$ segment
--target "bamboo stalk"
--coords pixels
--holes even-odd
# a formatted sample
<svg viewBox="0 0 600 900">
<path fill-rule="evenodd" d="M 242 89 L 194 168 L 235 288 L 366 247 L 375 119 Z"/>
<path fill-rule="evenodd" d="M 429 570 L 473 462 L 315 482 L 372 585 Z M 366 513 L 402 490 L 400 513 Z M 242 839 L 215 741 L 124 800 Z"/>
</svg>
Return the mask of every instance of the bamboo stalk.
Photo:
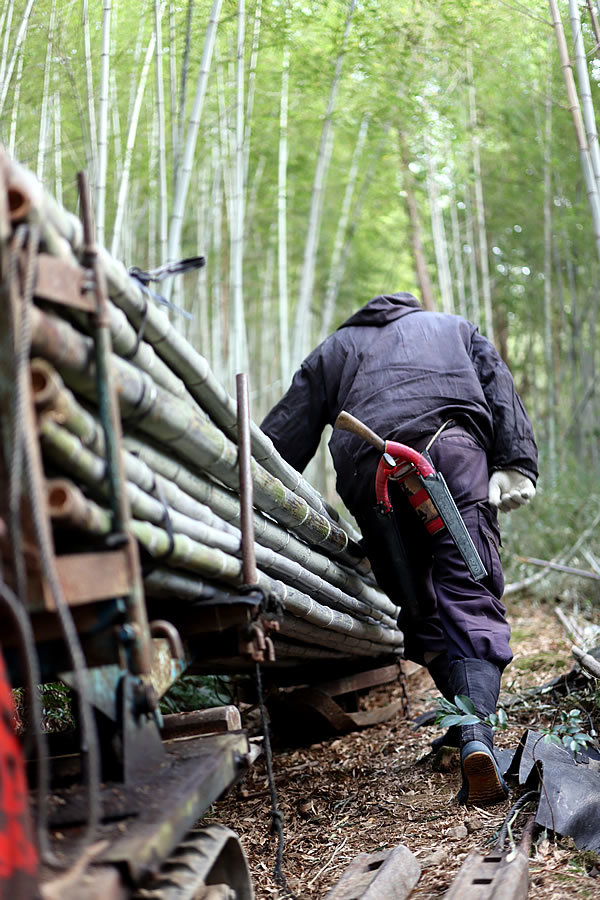
<svg viewBox="0 0 600 900">
<path fill-rule="evenodd" d="M 155 73 L 156 107 L 158 131 L 158 155 L 159 185 L 158 197 L 159 203 L 159 257 L 162 263 L 167 260 L 168 224 L 167 179 L 166 156 L 164 94 L 162 68 L 162 45 L 161 24 L 162 12 L 165 6 L 158 0 L 154 0 L 154 16 L 156 41 L 155 48 Z"/>
<path fill-rule="evenodd" d="M 184 534 L 174 531 L 171 537 L 166 530 L 146 521 L 131 519 L 131 531 L 150 555 L 156 558 L 167 558 L 172 566 L 197 571 L 206 576 L 238 585 L 243 584 L 242 561 L 219 549 L 206 546 Z M 345 639 L 351 638 L 377 645 L 394 647 L 403 645 L 402 633 L 377 623 L 360 621 L 349 614 L 324 606 L 306 594 L 288 585 L 283 585 L 282 601 L 287 610 L 306 622 L 343 635 Z M 85 522 L 104 523 L 110 529 L 110 515 L 91 500 L 84 497 L 76 486 L 61 480 L 61 491 L 69 496 L 63 505 L 71 510 L 73 514 L 80 510 L 82 526 Z M 272 579 L 260 572 L 259 583 L 269 586 Z M 50 507 L 51 516 L 54 510 Z"/>
<path fill-rule="evenodd" d="M 337 57 L 324 120 L 317 157 L 303 262 L 299 295 L 294 324 L 292 368 L 296 367 L 309 351 L 310 335 L 309 317 L 310 305 L 313 294 L 316 260 L 324 195 L 324 190 L 331 150 L 333 115 L 336 103 L 346 42 L 350 31 L 351 23 L 357 0 L 349 0 L 344 32 Z M 286 382 L 292 373 L 288 372 Z"/>
<path fill-rule="evenodd" d="M 143 461 L 125 452 L 124 461 L 127 478 L 127 492 L 134 516 L 159 525 L 164 521 L 165 507 L 153 494 L 158 487 L 168 504 L 168 514 L 174 529 L 209 546 L 215 547 L 235 556 L 241 554 L 240 531 L 215 515 L 209 507 L 198 504 L 169 479 L 159 478 Z M 388 615 L 381 610 L 382 598 L 377 597 L 377 606 L 351 596 L 310 570 L 315 567 L 314 552 L 304 550 L 299 562 L 281 554 L 264 546 L 264 529 L 259 526 L 255 551 L 258 564 L 273 577 L 282 578 L 302 586 L 314 596 L 330 605 L 359 617 L 383 622 L 389 627 L 394 628 L 398 610 L 391 604 L 385 604 L 392 614 Z M 52 418 L 46 415 L 39 426 L 44 449 L 54 463 L 105 498 L 107 491 L 105 480 L 105 468 L 101 457 L 84 446 L 79 438 L 57 424 L 56 416 Z M 84 430 L 87 437 L 92 438 L 96 453 L 104 454 L 99 426 L 94 435 L 86 424 Z M 39 389 L 39 377 L 34 379 L 38 407 L 42 405 L 40 397 L 47 401 L 48 390 Z M 57 408 L 63 410 L 63 418 L 67 418 L 69 404 L 57 396 L 55 400 Z M 236 497 L 237 519 L 239 523 L 239 504 Z M 39 365 L 34 372 L 39 375 Z"/>
<path fill-rule="evenodd" d="M 104 432 L 92 414 L 83 409 L 55 371 L 44 360 L 34 359 L 31 364 L 33 396 L 36 407 L 44 416 L 41 428 L 41 436 L 59 455 L 60 461 L 65 469 L 75 466 L 82 479 L 91 485 L 102 484 L 106 472 L 100 458 L 105 455 Z M 187 516 L 239 536 L 239 530 L 228 524 L 240 525 L 240 508 L 237 496 L 218 485 L 194 474 L 175 459 L 135 439 L 125 437 L 125 445 L 131 449 L 123 454 L 127 479 L 147 493 L 153 494 L 157 483 L 171 506 Z M 365 612 L 375 618 L 381 618 L 381 612 L 395 621 L 400 611 L 384 594 L 368 585 L 359 577 L 317 552 L 259 513 L 254 514 L 254 527 L 257 541 L 267 548 L 282 554 L 365 605 Z M 64 425 L 72 434 L 65 434 L 57 425 Z M 92 452 L 86 458 L 84 448 Z"/>
<path fill-rule="evenodd" d="M 570 112 L 572 116 L 584 179 L 591 212 L 597 251 L 600 259 L 600 201 L 588 146 L 570 60 L 561 19 L 556 0 L 549 0 L 549 4 L 568 98 Z"/>
<path fill-rule="evenodd" d="M 180 253 L 182 227 L 193 164 L 193 159 L 209 74 L 222 0 L 214 0 L 206 33 L 201 63 L 192 112 L 189 121 L 182 161 L 177 173 L 177 181 L 169 230 L 168 253 L 168 259 L 175 260 L 179 257 Z M 166 283 L 166 292 L 167 300 L 170 295 L 172 281 Z"/>
<path fill-rule="evenodd" d="M 103 247 L 98 247 L 99 256 L 107 281 L 112 301 L 121 308 L 134 327 L 139 329 L 143 323 L 146 342 L 154 346 L 162 359 L 184 383 L 191 395 L 229 437 L 235 440 L 236 430 L 235 403 L 211 372 L 206 360 L 178 333 L 161 309 L 149 302 L 139 283 L 130 277 L 122 263 L 115 260 Z M 42 224 L 42 233 L 46 242 L 52 245 L 57 254 L 71 258 L 72 252 L 81 253 L 83 246 L 81 224 L 77 218 L 58 206 L 29 172 L 6 158 L 9 180 L 9 189 L 17 189 L 30 199 L 31 215 Z M 311 485 L 278 454 L 271 441 L 253 422 L 251 428 L 253 456 L 263 467 L 301 497 L 314 509 L 342 526 L 353 541 L 359 539 L 355 529 L 327 504 Z M 67 242 L 71 247 L 64 247 L 61 243 Z"/>
<path fill-rule="evenodd" d="M 175 452 L 192 466 L 204 468 L 234 489 L 237 484 L 236 468 L 237 460 L 236 447 L 210 421 L 202 418 L 195 409 L 155 384 L 148 375 L 118 357 L 113 357 L 114 372 L 124 420 L 133 419 L 136 427 L 156 440 L 168 442 Z M 292 527 L 298 534 L 311 543 L 321 545 L 326 552 L 335 554 L 348 565 L 361 566 L 361 555 L 341 528 L 308 506 L 307 502 L 295 494 L 253 459 L 253 477 L 257 505 L 287 527 Z M 94 369 L 89 363 L 90 341 L 66 323 L 46 314 L 34 307 L 31 312 L 34 351 L 60 368 L 64 367 L 66 379 L 70 386 L 92 398 L 95 394 Z"/>
<path fill-rule="evenodd" d="M 98 136 L 96 186 L 96 201 L 95 216 L 97 240 L 100 245 L 104 245 L 106 188 L 108 145 L 108 121 L 110 58 L 111 7 L 111 0 L 103 0 L 103 12 L 100 89 L 98 120 Z"/>
<path fill-rule="evenodd" d="M 93 75 L 91 52 L 89 21 L 88 0 L 82 0 L 82 22 L 84 42 L 84 54 L 86 77 L 86 85 L 88 116 L 89 136 L 88 165 L 88 175 L 92 185 L 96 185 L 97 169 L 97 156 L 98 142 L 94 98 Z"/>
<path fill-rule="evenodd" d="M 3 78 L 0 87 L 0 117 L 3 112 L 13 71 L 26 36 L 27 27 L 33 5 L 33 0 L 27 0 L 21 21 L 13 42 L 13 51 L 7 67 L 3 74 Z"/>
<path fill-rule="evenodd" d="M 111 248 L 111 252 L 114 256 L 118 253 L 129 187 L 129 179 L 140 111 L 148 73 L 154 53 L 156 38 L 164 9 L 164 1 L 157 12 L 156 28 L 149 41 L 141 71 L 134 103 L 129 125 L 123 171 L 120 181 Z"/>
</svg>

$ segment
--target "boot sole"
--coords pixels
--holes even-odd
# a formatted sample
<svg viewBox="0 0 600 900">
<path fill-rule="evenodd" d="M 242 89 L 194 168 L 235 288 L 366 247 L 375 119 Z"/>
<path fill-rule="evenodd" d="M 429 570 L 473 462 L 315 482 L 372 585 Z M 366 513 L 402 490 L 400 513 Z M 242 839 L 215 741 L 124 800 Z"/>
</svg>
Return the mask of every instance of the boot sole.
<svg viewBox="0 0 600 900">
<path fill-rule="evenodd" d="M 464 775 L 468 786 L 468 792 L 466 803 L 480 806 L 497 804 L 506 800 L 508 795 L 506 790 L 501 781 L 493 761 L 487 753 L 480 751 L 474 751 L 465 758 L 463 764 Z"/>
</svg>

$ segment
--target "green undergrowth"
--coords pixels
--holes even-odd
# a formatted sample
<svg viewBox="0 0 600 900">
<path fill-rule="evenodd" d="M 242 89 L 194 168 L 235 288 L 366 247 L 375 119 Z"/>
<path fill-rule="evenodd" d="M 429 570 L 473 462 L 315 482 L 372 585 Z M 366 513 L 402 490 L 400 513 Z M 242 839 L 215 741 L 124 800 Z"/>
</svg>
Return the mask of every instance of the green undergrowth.
<svg viewBox="0 0 600 900">
<path fill-rule="evenodd" d="M 205 676 L 183 675 L 169 690 L 162 698 L 160 703 L 161 713 L 167 714 L 226 705 L 233 702 L 233 685 L 231 679 L 226 676 Z"/>
</svg>

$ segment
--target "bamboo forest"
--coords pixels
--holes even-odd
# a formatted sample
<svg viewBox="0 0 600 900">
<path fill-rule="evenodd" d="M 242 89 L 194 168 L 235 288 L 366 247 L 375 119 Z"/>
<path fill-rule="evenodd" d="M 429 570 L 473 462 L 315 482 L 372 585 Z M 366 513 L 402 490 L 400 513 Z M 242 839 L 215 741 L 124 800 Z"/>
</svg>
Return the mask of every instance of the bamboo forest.
<svg viewBox="0 0 600 900">
<path fill-rule="evenodd" d="M 17 864 L 33 892 L 6 893 L 0 845 L 0 895 L 21 900 L 255 898 L 583 898 L 599 896 L 600 442 L 600 0 L 0 0 L 0 727 L 0 809 L 5 815 L 3 729 L 15 703 L 18 735 L 34 726 L 23 746 L 22 798 L 31 779 L 32 808 L 22 808 L 32 852 Z M 334 332 L 356 367 L 347 396 L 312 440 L 319 410 L 280 403 L 304 359 Z M 376 352 L 359 344 L 363 320 L 339 327 L 369 301 L 397 296 L 410 307 L 394 344 L 411 344 L 410 361 L 376 360 L 357 400 L 360 366 Z M 432 369 L 421 379 L 415 322 L 438 322 L 469 336 L 469 363 L 441 370 L 449 345 L 421 348 Z M 395 518 L 397 558 L 357 500 L 364 459 L 373 462 L 370 512 Z M 367 418 L 388 387 L 386 365 L 396 392 L 396 428 Z M 485 428 L 460 391 L 475 371 Z M 424 427 L 404 436 L 399 423 L 421 420 L 417 392 L 430 389 Z M 324 396 L 331 385 L 324 352 L 315 364 Z M 502 400 L 490 400 L 495 376 L 504 384 Z M 461 471 L 468 500 L 455 496 Z"/>
<path fill-rule="evenodd" d="M 303 355 L 374 294 L 404 290 L 416 293 L 426 307 L 465 315 L 497 344 L 533 417 L 544 453 L 546 484 L 574 457 L 585 466 L 598 463 L 596 370 L 599 222 L 596 182 L 600 169 L 593 106 L 600 71 L 596 4 L 453 2 L 245 3 L 158 2 L 6 0 L 0 15 L 2 142 L 71 210 L 75 205 L 74 171 L 87 169 L 95 201 L 98 239 L 127 265 L 147 269 L 173 258 L 206 255 L 207 267 L 168 286 L 168 296 L 189 315 L 173 314 L 174 323 L 208 359 L 214 372 L 229 387 L 236 371 L 250 372 L 254 417 L 259 419 L 282 393 Z"/>
</svg>

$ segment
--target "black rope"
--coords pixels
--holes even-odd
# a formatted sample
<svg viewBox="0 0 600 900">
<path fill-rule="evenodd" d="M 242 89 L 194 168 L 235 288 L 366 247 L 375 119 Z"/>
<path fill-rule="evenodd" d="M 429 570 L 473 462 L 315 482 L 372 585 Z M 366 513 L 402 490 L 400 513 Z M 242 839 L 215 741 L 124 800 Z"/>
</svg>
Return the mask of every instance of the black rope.
<svg viewBox="0 0 600 900">
<path fill-rule="evenodd" d="M 147 300 L 144 297 L 144 308 L 141 315 L 135 342 L 133 349 L 127 353 L 122 355 L 124 359 L 131 360 L 134 358 L 138 351 L 144 335 L 147 319 L 149 309 Z"/>
<path fill-rule="evenodd" d="M 508 835 L 508 831 L 510 823 L 513 819 L 523 807 L 534 800 L 539 800 L 540 796 L 540 791 L 528 791 L 518 799 L 511 808 L 504 821 L 499 832 L 495 847 L 501 849 L 505 842 Z"/>
<path fill-rule="evenodd" d="M 282 868 L 285 839 L 283 829 L 283 814 L 278 806 L 276 787 L 274 779 L 269 727 L 267 722 L 260 665 L 257 661 L 255 665 L 255 672 L 263 735 L 263 743 L 271 803 L 271 834 L 277 835 L 278 843 L 273 875 L 275 881 L 279 888 L 286 892 L 285 896 L 295 900 L 295 895 L 290 891 Z"/>
</svg>

